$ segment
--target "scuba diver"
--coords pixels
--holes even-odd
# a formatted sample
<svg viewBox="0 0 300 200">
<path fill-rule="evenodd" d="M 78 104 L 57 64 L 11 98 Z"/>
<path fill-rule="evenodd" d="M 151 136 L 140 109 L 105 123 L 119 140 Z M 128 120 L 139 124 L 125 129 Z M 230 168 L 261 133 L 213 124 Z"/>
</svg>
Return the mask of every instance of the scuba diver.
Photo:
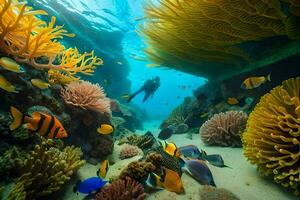
<svg viewBox="0 0 300 200">
<path fill-rule="evenodd" d="M 143 102 L 144 102 L 149 98 L 147 97 L 153 96 L 155 91 L 157 90 L 160 85 L 160 79 L 157 75 L 155 78 L 149 79 L 145 82 L 141 88 L 131 95 L 130 96 L 127 101 L 129 103 L 135 96 L 144 91 L 145 93 L 145 97 L 144 95 Z"/>
</svg>

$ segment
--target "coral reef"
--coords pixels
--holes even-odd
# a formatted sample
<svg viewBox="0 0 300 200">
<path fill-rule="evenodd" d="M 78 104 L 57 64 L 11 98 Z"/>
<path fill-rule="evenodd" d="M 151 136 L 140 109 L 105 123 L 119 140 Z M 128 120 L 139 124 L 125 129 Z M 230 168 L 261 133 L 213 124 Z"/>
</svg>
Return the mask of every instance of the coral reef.
<svg viewBox="0 0 300 200">
<path fill-rule="evenodd" d="M 138 147 L 132 145 L 126 144 L 125 143 L 122 147 L 121 152 L 120 150 L 119 158 L 123 160 L 124 159 L 133 157 L 137 155 L 138 155 L 139 151 Z"/>
<path fill-rule="evenodd" d="M 49 83 L 54 84 L 66 85 L 72 82 L 76 82 L 80 80 L 80 78 L 72 76 L 73 75 L 69 75 L 57 70 L 49 70 L 48 73 L 48 79 Z"/>
<path fill-rule="evenodd" d="M 134 134 L 126 135 L 122 138 L 120 139 L 119 144 L 122 144 L 127 143 L 132 145 L 137 146 L 144 151 L 145 150 L 150 149 L 156 141 L 155 137 L 153 136 L 151 132 L 148 131 L 148 132 L 141 136 Z"/>
<path fill-rule="evenodd" d="M 146 180 L 148 176 L 149 173 L 155 171 L 156 169 L 155 165 L 150 162 L 138 161 L 133 161 L 126 167 L 128 168 L 123 169 L 121 173 L 120 174 L 119 178 L 123 179 L 126 177 L 130 177 L 134 179 L 139 182 L 142 182 Z"/>
<path fill-rule="evenodd" d="M 28 159 L 25 160 L 25 163 L 22 169 L 23 175 L 18 179 L 16 184 L 9 195 L 8 200 L 23 199 L 35 199 L 43 197 L 49 195 L 54 192 L 59 190 L 70 178 L 86 161 L 82 160 L 81 161 L 82 153 L 80 149 L 73 146 L 68 146 L 61 150 L 55 147 L 56 145 L 53 140 L 48 139 L 43 141 L 40 145 L 36 145 L 34 151 L 32 151 Z"/>
<path fill-rule="evenodd" d="M 0 19 L 0 50 L 4 53 L 12 56 L 19 62 L 28 64 L 38 69 L 46 69 L 61 70 L 70 75 L 74 75 L 77 73 L 88 74 L 92 74 L 97 65 L 101 65 L 103 61 L 95 56 L 93 52 L 89 53 L 80 54 L 76 48 L 71 48 L 67 49 L 57 40 L 66 36 L 73 37 L 75 34 L 70 34 L 60 26 L 55 26 L 56 17 L 52 17 L 50 22 L 48 24 L 36 16 L 39 15 L 48 15 L 44 10 L 34 10 L 23 2 L 15 1 L 14 2 L 5 0 L 1 0 Z"/>
<path fill-rule="evenodd" d="M 12 146 L 1 155 L 0 160 L 0 176 L 4 178 L 9 176 L 12 177 L 17 175 L 18 170 L 24 166 L 24 161 L 27 156 L 27 153 L 23 150 L 14 146 Z"/>
<path fill-rule="evenodd" d="M 226 189 L 222 188 L 217 188 L 212 186 L 206 185 L 202 185 L 200 189 L 200 200 L 235 200 L 239 200 L 239 198 L 234 194 L 230 191 Z"/>
<path fill-rule="evenodd" d="M 246 126 L 247 119 L 247 115 L 243 112 L 229 111 L 224 113 L 216 114 L 210 119 L 203 124 L 199 130 L 199 133 L 203 142 L 207 145 L 227 146 L 236 147 L 241 147 L 242 145 L 240 137 Z"/>
<path fill-rule="evenodd" d="M 251 62 L 252 58 L 244 46 L 253 44 L 253 46 L 266 39 L 276 36 L 285 36 L 291 39 L 299 39 L 300 32 L 299 25 L 299 21 L 296 17 L 299 12 L 299 7 L 295 7 L 295 2 L 290 7 L 290 13 L 286 13 L 282 1 L 277 0 L 271 1 L 258 0 L 249 2 L 242 0 L 222 0 L 214 1 L 196 0 L 186 1 L 164 0 L 158 5 L 152 0 L 146 2 L 145 9 L 145 22 L 140 27 L 140 31 L 149 45 L 147 49 L 144 50 L 151 62 L 160 65 L 169 66 L 176 69 L 204 76 L 210 78 L 216 79 L 225 74 L 236 73 L 245 69 L 240 66 Z M 223 62 L 228 65 L 224 68 Z M 248 68 L 254 68 L 258 66 L 252 66 Z"/>
<path fill-rule="evenodd" d="M 66 104 L 69 105 L 76 107 L 79 107 L 85 110 L 90 110 L 102 113 L 111 113 L 110 106 L 110 102 L 105 93 L 104 92 L 103 88 L 98 85 L 100 84 L 93 84 L 87 81 L 83 81 L 79 82 L 72 82 L 65 87 L 61 92 L 61 94 Z"/>
<path fill-rule="evenodd" d="M 242 137 L 244 152 L 245 155 L 251 163 L 257 165 L 258 169 L 262 174 L 273 177 L 275 181 L 285 187 L 291 188 L 298 196 L 300 189 L 299 173 L 300 169 L 299 164 L 299 158 L 300 152 L 298 147 L 300 131 L 300 100 L 299 96 L 300 90 L 300 77 L 297 78 L 292 78 L 285 81 L 280 85 L 276 87 L 262 97 L 249 117 L 246 130 Z"/>
<path fill-rule="evenodd" d="M 124 179 L 120 179 L 115 181 L 109 185 L 103 188 L 100 192 L 96 194 L 95 199 L 96 200 L 142 200 L 146 198 L 146 193 L 144 193 L 144 189 L 142 185 L 133 179 L 129 177 L 125 177 Z"/>
<path fill-rule="evenodd" d="M 90 154 L 92 157 L 100 159 L 104 159 L 113 152 L 113 145 L 114 147 L 112 136 L 110 135 L 97 135 L 97 137 L 95 136 L 91 142 L 92 148 Z"/>
</svg>

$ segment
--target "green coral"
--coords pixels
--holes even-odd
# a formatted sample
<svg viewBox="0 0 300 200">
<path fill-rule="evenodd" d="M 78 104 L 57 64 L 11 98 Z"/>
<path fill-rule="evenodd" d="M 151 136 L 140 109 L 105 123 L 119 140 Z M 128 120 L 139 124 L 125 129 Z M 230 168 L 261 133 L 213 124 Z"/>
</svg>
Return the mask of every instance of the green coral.
<svg viewBox="0 0 300 200">
<path fill-rule="evenodd" d="M 14 146 L 4 152 L 4 153 L 0 158 L 0 173 L 1 177 L 8 176 L 12 174 L 13 171 L 15 173 L 17 169 L 21 168 L 24 164 L 24 159 L 25 159 L 27 154 L 25 152 L 18 148 Z"/>
<path fill-rule="evenodd" d="M 80 148 L 72 146 L 68 146 L 61 150 L 53 146 L 55 145 L 53 140 L 49 139 L 43 141 L 40 145 L 36 145 L 34 149 L 31 153 L 28 159 L 26 159 L 24 167 L 22 169 L 23 174 L 17 181 L 17 182 L 13 189 L 9 195 L 8 200 L 21 200 L 28 199 L 32 200 L 47 196 L 60 189 L 70 178 L 85 162 L 84 160 L 80 160 L 83 154 Z"/>
</svg>

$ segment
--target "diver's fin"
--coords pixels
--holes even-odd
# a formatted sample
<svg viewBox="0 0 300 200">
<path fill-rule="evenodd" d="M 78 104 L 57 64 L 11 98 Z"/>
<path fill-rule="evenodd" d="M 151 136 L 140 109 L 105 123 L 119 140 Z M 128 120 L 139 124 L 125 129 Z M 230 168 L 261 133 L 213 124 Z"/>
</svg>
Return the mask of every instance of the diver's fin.
<svg viewBox="0 0 300 200">
<path fill-rule="evenodd" d="M 13 122 L 9 125 L 11 126 L 9 126 L 11 131 L 16 129 L 22 125 L 24 118 L 23 112 L 22 114 L 17 108 L 16 108 L 12 106 L 10 108 L 11 114 L 13 118 Z"/>
</svg>

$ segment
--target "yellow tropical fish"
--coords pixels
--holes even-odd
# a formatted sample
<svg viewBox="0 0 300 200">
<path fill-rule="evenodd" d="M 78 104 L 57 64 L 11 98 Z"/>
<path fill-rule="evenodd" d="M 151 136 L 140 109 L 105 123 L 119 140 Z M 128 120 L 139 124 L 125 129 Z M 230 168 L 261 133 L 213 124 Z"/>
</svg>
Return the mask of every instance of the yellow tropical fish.
<svg viewBox="0 0 300 200">
<path fill-rule="evenodd" d="M 268 74 L 265 78 L 264 76 L 258 77 L 250 77 L 244 80 L 241 86 L 242 89 L 247 89 L 247 90 L 256 88 L 263 84 L 264 83 L 268 81 L 271 81 L 270 74 Z"/>
<path fill-rule="evenodd" d="M 97 128 L 97 132 L 101 134 L 105 134 L 103 135 L 109 134 L 113 132 L 113 127 L 111 125 L 107 124 L 101 124 L 99 128 Z"/>
<path fill-rule="evenodd" d="M 164 188 L 169 191 L 179 193 L 179 194 L 184 192 L 184 190 L 182 182 L 180 177 L 178 173 L 172 170 L 163 167 L 162 174 L 163 175 L 159 176 L 158 175 L 154 173 L 150 173 L 148 176 L 146 183 L 149 186 L 153 188 L 159 189 L 163 189 Z"/>
<path fill-rule="evenodd" d="M 120 97 L 123 99 L 127 99 L 131 96 L 128 94 L 124 94 Z"/>
<path fill-rule="evenodd" d="M 233 97 L 229 97 L 227 101 L 227 103 L 231 105 L 235 105 L 239 103 L 238 99 L 237 99 Z"/>
<path fill-rule="evenodd" d="M 32 85 L 33 85 L 41 89 L 48 89 L 50 85 L 50 84 L 45 82 L 45 81 L 38 79 L 31 79 L 31 81 Z"/>
<path fill-rule="evenodd" d="M 153 63 L 145 65 L 148 67 L 156 67 L 161 66 L 161 64 Z"/>
<path fill-rule="evenodd" d="M 16 62 L 16 61 L 10 58 L 6 57 L 2 57 L 1 59 L 0 57 L 0 67 L 1 65 L 4 69 L 18 73 L 22 73 L 26 71 L 17 63 Z"/>
<path fill-rule="evenodd" d="M 171 156 L 179 157 L 180 156 L 179 153 L 177 146 L 173 143 L 172 142 L 162 141 L 161 144 L 164 151 Z"/>
<path fill-rule="evenodd" d="M 209 113 L 207 112 L 205 112 L 201 114 L 200 117 L 201 118 L 205 118 L 209 116 Z"/>
<path fill-rule="evenodd" d="M 18 92 L 15 87 L 16 86 L 13 86 L 10 82 L 6 80 L 4 76 L 0 75 L 0 88 L 3 88 L 1 89 L 8 91 L 6 92 L 18 93 Z"/>
<path fill-rule="evenodd" d="M 108 160 L 105 160 L 100 163 L 100 167 L 97 172 L 97 174 L 100 178 L 104 179 L 105 178 L 109 167 L 109 163 Z"/>
</svg>

